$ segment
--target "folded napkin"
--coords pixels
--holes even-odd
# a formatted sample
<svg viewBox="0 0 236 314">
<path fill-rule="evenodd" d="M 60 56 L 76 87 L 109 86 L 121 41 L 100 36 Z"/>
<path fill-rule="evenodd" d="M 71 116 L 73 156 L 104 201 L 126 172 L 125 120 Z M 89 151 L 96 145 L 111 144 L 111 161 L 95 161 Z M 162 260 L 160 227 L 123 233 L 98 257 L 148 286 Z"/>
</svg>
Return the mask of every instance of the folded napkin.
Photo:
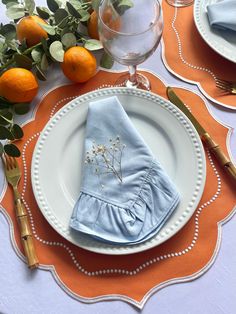
<svg viewBox="0 0 236 314">
<path fill-rule="evenodd" d="M 236 0 L 226 0 L 218 2 L 207 6 L 207 10 L 209 22 L 212 27 L 220 29 L 236 31 Z"/>
<path fill-rule="evenodd" d="M 76 230 L 107 242 L 121 244 L 131 244 L 146 240 L 157 233 L 175 209 L 179 201 L 179 195 L 175 187 L 139 134 L 116 97 L 112 97 L 90 103 L 87 118 L 84 149 L 84 161 L 82 183 L 79 198 L 75 205 L 69 226 Z"/>
</svg>

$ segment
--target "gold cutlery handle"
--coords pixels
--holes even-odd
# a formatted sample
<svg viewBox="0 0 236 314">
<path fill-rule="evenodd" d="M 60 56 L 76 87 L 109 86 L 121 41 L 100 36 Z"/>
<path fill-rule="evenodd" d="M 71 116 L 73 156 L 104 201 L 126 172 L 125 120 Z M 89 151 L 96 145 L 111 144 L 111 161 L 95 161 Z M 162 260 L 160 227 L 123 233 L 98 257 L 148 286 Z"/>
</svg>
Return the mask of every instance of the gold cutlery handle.
<svg viewBox="0 0 236 314">
<path fill-rule="evenodd" d="M 209 150 L 215 157 L 219 163 L 224 169 L 226 172 L 231 178 L 234 183 L 236 183 L 236 168 L 233 164 L 225 155 L 218 144 L 214 141 L 208 133 L 205 133 L 202 137 L 202 139 Z"/>
<path fill-rule="evenodd" d="M 24 205 L 22 202 L 21 197 L 17 189 L 15 187 L 14 190 L 14 195 L 16 207 L 16 214 L 20 230 L 21 239 L 28 265 L 28 267 L 32 269 L 38 267 L 39 263 L 36 252 L 31 231 L 30 225 L 28 219 L 27 213 Z"/>
</svg>

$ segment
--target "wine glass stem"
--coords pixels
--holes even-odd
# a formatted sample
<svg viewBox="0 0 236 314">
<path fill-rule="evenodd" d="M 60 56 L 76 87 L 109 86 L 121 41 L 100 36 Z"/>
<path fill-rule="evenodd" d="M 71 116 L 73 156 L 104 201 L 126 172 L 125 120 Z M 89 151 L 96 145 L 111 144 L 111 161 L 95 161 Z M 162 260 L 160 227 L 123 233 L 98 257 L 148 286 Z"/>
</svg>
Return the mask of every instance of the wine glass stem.
<svg viewBox="0 0 236 314">
<path fill-rule="evenodd" d="M 138 85 L 137 76 L 137 70 L 136 72 L 137 66 L 135 65 L 130 65 L 129 67 L 128 65 L 129 71 L 129 80 L 132 86 L 136 86 Z"/>
</svg>

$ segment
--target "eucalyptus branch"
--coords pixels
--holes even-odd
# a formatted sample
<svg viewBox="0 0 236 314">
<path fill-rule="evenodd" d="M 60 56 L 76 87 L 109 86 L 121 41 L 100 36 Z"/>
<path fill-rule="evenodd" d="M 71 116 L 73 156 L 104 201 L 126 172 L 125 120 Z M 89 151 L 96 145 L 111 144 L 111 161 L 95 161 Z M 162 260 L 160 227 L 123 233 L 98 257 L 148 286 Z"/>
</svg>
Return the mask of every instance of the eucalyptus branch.
<svg viewBox="0 0 236 314">
<path fill-rule="evenodd" d="M 37 44 L 29 48 L 28 48 L 21 54 L 26 55 L 30 53 L 31 53 L 32 50 L 43 45 L 42 44 L 41 42 Z"/>
<path fill-rule="evenodd" d="M 41 42 L 31 47 L 26 49 L 25 51 L 20 54 L 25 55 L 26 55 L 30 53 L 31 53 L 32 50 L 43 45 L 42 44 Z M 0 67 L 0 71 L 2 71 L 7 68 L 12 64 L 15 62 L 14 55 L 10 60 Z"/>
<path fill-rule="evenodd" d="M 57 25 L 55 28 L 57 28 L 55 29 L 59 28 L 62 30 L 64 28 L 60 28 L 60 26 L 64 24 L 63 23 L 70 17 L 67 16 L 61 20 Z"/>
<path fill-rule="evenodd" d="M 14 62 L 14 58 L 11 58 L 9 61 L 4 64 L 5 65 L 0 66 L 0 71 L 4 70 L 5 69 L 9 66 Z"/>
</svg>

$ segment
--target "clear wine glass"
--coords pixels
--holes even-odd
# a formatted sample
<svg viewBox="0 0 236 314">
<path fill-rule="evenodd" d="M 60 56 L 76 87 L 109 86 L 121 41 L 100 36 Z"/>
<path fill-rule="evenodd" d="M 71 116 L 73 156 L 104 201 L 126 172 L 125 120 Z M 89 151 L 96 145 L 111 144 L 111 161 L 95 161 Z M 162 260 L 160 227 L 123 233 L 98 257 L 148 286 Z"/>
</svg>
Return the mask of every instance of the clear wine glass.
<svg viewBox="0 0 236 314">
<path fill-rule="evenodd" d="M 98 27 L 100 39 L 106 52 L 111 55 L 114 60 L 121 64 L 128 66 L 129 72 L 118 79 L 116 85 L 150 90 L 150 81 L 144 76 L 136 71 L 137 66 L 146 60 L 156 49 L 161 39 L 163 27 L 163 18 L 161 6 L 158 0 L 132 0 L 128 1 L 128 5 L 122 5 L 122 0 L 102 0 L 99 7 L 98 18 Z"/>
<path fill-rule="evenodd" d="M 190 5 L 193 4 L 194 0 L 166 0 L 168 4 L 169 4 L 175 7 L 185 7 Z"/>
</svg>

